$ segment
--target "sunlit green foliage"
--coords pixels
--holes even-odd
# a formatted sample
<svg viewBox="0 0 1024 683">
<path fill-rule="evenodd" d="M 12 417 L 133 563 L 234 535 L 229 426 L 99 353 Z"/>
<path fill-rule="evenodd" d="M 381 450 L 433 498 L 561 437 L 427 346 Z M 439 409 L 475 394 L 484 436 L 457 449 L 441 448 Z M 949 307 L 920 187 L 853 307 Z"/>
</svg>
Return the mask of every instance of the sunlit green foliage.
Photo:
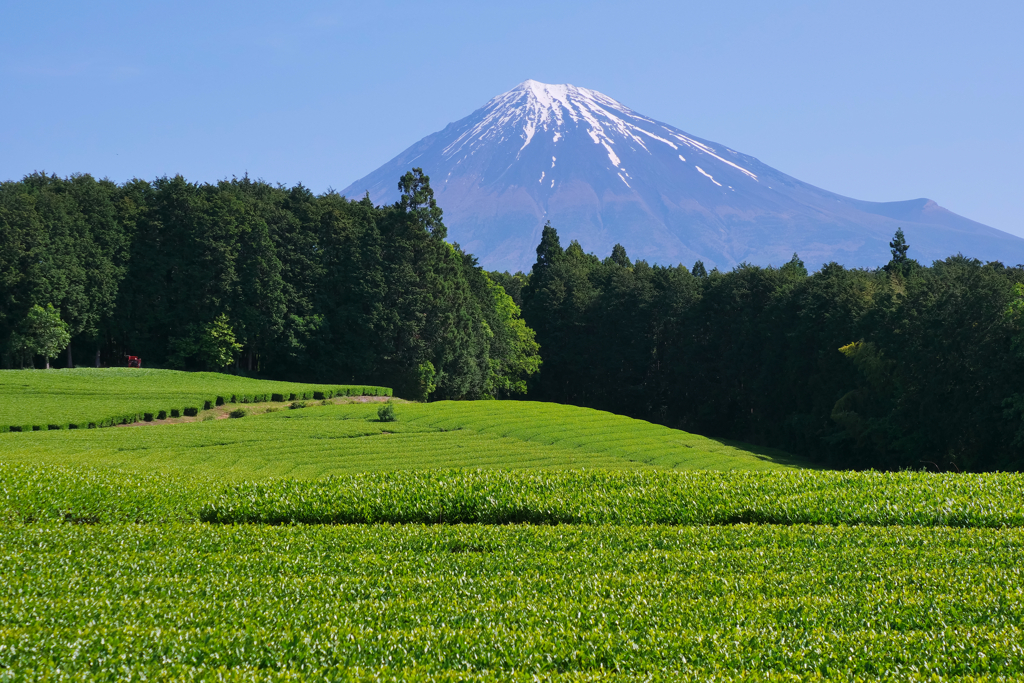
<svg viewBox="0 0 1024 683">
<path fill-rule="evenodd" d="M 687 434 L 585 409 L 519 402 L 519 420 L 499 420 L 501 402 L 402 404 L 398 423 L 378 423 L 374 405 L 315 406 L 214 423 L 0 435 L 0 679 L 524 681 L 639 680 L 686 681 L 1016 680 L 1024 675 L 1024 589 L 1024 502 L 1021 475 L 892 474 L 803 471 L 736 472 L 476 470 L 380 473 L 301 481 L 264 478 L 278 473 L 314 477 L 348 463 L 399 465 L 399 451 L 417 467 L 495 445 L 490 457 L 528 467 L 539 462 L 516 454 L 574 456 L 638 466 L 615 436 L 629 434 L 652 449 L 686 448 Z M 315 442 L 325 448 L 321 460 L 303 450 Z M 284 524 L 203 524 L 200 520 Z M 300 522 L 375 522 L 307 526 Z M 262 483 L 224 483 L 262 477 Z M 117 439 L 100 447 L 97 437 Z"/>
<path fill-rule="evenodd" d="M 325 386 L 267 381 L 216 373 L 189 373 L 166 370 L 112 368 L 108 369 L 68 369 L 44 371 L 23 370 L 0 371 L 0 433 L 16 428 L 24 431 L 105 426 L 140 420 L 145 413 L 157 414 L 174 410 L 181 412 L 190 407 L 198 409 L 229 402 L 248 403 L 275 400 L 310 399 L 327 395 L 391 395 L 390 389 L 382 387 L 346 386 Z"/>
<path fill-rule="evenodd" d="M 402 472 L 348 476 L 309 481 L 268 481 L 236 484 L 201 509 L 201 520 L 222 523 L 342 523 L 626 524 L 709 525 L 744 523 L 903 526 L 1024 527 L 1024 475 L 945 475 L 925 473 L 757 472 L 573 471 L 540 473 L 480 470 L 476 471 Z"/>
<path fill-rule="evenodd" d="M 0 527 L 0 671 L 16 679 L 184 680 L 605 681 L 868 681 L 1019 680 L 1024 674 L 1024 598 L 1020 573 L 1024 558 L 1022 530 L 748 526 L 726 527 L 559 527 L 479 526 L 220 527 L 200 525 L 26 526 Z"/>
<path fill-rule="evenodd" d="M 44 308 L 36 304 L 30 308 L 19 333 L 15 332 L 12 336 L 12 350 L 16 356 L 42 355 L 46 361 L 46 367 L 49 368 L 49 361 L 70 343 L 70 326 L 60 318 L 60 313 L 50 303 Z"/>
<path fill-rule="evenodd" d="M 173 425 L 0 434 L 0 680 L 60 680 L 711 681 L 1009 681 L 1024 678 L 1024 500 L 1022 475 L 842 472 L 785 469 L 785 454 L 751 450 L 600 411 L 546 403 L 491 401 L 397 405 L 397 422 L 379 422 L 377 403 L 318 405 L 320 397 L 302 394 L 288 410 L 227 420 Z M 90 402 L 86 382 L 64 400 Z M 773 471 L 667 471 L 668 467 Z M 35 371 L 21 375 L 47 378 L 60 373 Z M 214 381 L 249 382 L 213 374 Z"/>
<path fill-rule="evenodd" d="M 242 350 L 242 345 L 237 343 L 234 332 L 226 315 L 222 314 L 206 325 L 191 325 L 186 328 L 184 335 L 172 339 L 169 343 L 168 365 L 177 368 L 183 368 L 193 365 L 210 370 L 220 370 L 230 365 Z"/>
<path fill-rule="evenodd" d="M 408 523 L 431 524 L 522 524 L 717 525 L 737 523 L 995 528 L 1024 527 L 1024 476 L 1013 474 L 962 475 L 929 473 L 747 472 L 598 471 L 460 470 L 389 472 L 334 476 L 316 480 L 268 479 L 223 485 L 224 478 L 207 471 L 173 471 L 140 474 L 120 470 L 54 465 L 0 464 L 0 520 L 23 522 L 57 521 L 120 522 L 203 521 L 219 523 L 318 524 Z"/>
<path fill-rule="evenodd" d="M 196 519 L 197 506 L 217 484 L 215 479 L 203 479 L 184 472 L 176 472 L 172 475 L 157 473 L 138 473 L 97 468 L 42 465 L 12 464 L 0 462 L 0 522 L 35 523 L 58 522 L 83 523 L 120 523 L 192 521 Z"/>
<path fill-rule="evenodd" d="M 275 476 L 314 478 L 332 474 L 384 470 L 447 468 L 593 468 L 632 469 L 648 467 L 691 469 L 771 469 L 793 464 L 784 453 L 753 450 L 741 444 L 730 444 L 601 411 L 554 404 L 511 401 L 468 401 L 397 405 L 398 422 L 379 422 L 376 403 L 305 407 L 233 420 L 99 430 L 49 431 L 0 435 L 0 461 L 100 465 L 143 470 L 183 469 L 236 480 Z"/>
</svg>

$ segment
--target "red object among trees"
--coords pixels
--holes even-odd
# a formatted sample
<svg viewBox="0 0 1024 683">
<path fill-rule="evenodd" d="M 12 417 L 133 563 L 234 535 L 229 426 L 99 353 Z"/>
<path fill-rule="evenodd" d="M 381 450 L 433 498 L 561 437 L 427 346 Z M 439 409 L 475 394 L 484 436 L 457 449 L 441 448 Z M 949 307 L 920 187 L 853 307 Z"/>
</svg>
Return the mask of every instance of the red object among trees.
<svg viewBox="0 0 1024 683">
<path fill-rule="evenodd" d="M 128 355 L 128 367 L 132 368 L 141 368 L 142 364 L 141 357 L 133 356 Z"/>
</svg>

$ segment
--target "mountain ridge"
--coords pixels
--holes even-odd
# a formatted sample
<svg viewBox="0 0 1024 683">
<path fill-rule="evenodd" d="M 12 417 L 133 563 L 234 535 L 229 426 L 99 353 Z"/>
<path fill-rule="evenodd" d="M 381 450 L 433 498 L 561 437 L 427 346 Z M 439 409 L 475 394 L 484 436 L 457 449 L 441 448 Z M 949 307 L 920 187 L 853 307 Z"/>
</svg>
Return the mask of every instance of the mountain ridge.
<svg viewBox="0 0 1024 683">
<path fill-rule="evenodd" d="M 341 194 L 355 198 L 368 192 L 375 204 L 398 200 L 397 179 L 411 167 L 423 167 L 443 211 L 450 238 L 479 257 L 488 269 L 528 270 L 544 223 L 550 220 L 565 242 L 576 238 L 586 250 L 605 256 L 616 242 L 623 244 L 631 256 L 666 265 L 702 260 L 710 267 L 728 268 L 743 262 L 781 265 L 797 252 L 813 269 L 833 259 L 850 267 L 876 267 L 888 261 L 888 242 L 898 226 L 904 229 L 914 257 L 925 263 L 957 253 L 1012 264 L 1024 262 L 1024 240 L 957 215 L 926 198 L 889 202 L 871 202 L 842 196 L 800 181 L 749 156 L 638 113 L 602 93 L 570 85 L 551 85 L 529 80 L 492 99 L 473 113 L 418 141 L 378 169 L 344 189 Z"/>
</svg>

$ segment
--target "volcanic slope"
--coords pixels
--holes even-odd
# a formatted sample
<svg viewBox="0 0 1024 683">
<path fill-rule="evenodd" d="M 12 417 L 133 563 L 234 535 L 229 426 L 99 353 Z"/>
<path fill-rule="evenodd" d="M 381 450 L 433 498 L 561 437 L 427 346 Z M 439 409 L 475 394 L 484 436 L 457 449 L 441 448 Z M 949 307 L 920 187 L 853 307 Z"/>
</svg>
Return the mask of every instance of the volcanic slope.
<svg viewBox="0 0 1024 683">
<path fill-rule="evenodd" d="M 804 183 L 739 152 L 639 114 L 602 93 L 570 85 L 551 85 L 528 80 L 466 117 L 417 142 L 383 166 L 343 190 L 352 199 L 368 193 L 376 204 L 398 199 L 397 179 L 412 167 L 422 167 L 429 176 L 452 240 L 459 243 L 489 269 L 529 269 L 543 224 L 550 219 L 566 245 L 575 238 L 587 250 L 606 256 L 616 242 L 623 244 L 631 256 L 668 266 L 702 259 L 708 267 L 728 268 L 742 262 L 781 265 L 797 252 L 812 269 L 833 259 L 849 267 L 876 267 L 890 260 L 888 243 L 898 226 L 904 229 L 914 257 L 925 264 L 957 253 L 1013 265 L 1024 261 L 1024 240 L 949 212 L 928 199 L 882 203 L 854 200 Z"/>
</svg>

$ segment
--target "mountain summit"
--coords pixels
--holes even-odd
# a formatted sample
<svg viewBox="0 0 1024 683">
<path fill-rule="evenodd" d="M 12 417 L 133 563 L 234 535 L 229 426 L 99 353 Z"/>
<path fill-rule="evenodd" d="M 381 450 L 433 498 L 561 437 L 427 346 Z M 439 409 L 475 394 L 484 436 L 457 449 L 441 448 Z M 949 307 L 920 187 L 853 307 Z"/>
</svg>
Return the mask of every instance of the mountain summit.
<svg viewBox="0 0 1024 683">
<path fill-rule="evenodd" d="M 553 85 L 527 80 L 464 118 L 417 142 L 380 168 L 342 191 L 352 199 L 368 193 L 376 204 L 398 200 L 397 179 L 412 167 L 423 167 L 444 213 L 449 238 L 480 258 L 487 269 L 529 269 L 544 223 L 549 219 L 564 241 L 578 239 L 585 250 L 606 256 L 616 242 L 623 244 L 631 257 L 666 264 L 703 262 L 726 269 L 742 262 L 782 265 L 796 252 L 814 269 L 833 259 L 847 266 L 876 267 L 890 260 L 888 243 L 897 227 L 902 227 L 911 246 L 911 256 L 925 263 L 957 253 L 1012 264 L 1024 261 L 1024 240 L 949 212 L 928 199 L 881 203 L 854 200 L 804 183 L 741 153 L 637 113 L 602 93 L 570 85 Z"/>
</svg>

